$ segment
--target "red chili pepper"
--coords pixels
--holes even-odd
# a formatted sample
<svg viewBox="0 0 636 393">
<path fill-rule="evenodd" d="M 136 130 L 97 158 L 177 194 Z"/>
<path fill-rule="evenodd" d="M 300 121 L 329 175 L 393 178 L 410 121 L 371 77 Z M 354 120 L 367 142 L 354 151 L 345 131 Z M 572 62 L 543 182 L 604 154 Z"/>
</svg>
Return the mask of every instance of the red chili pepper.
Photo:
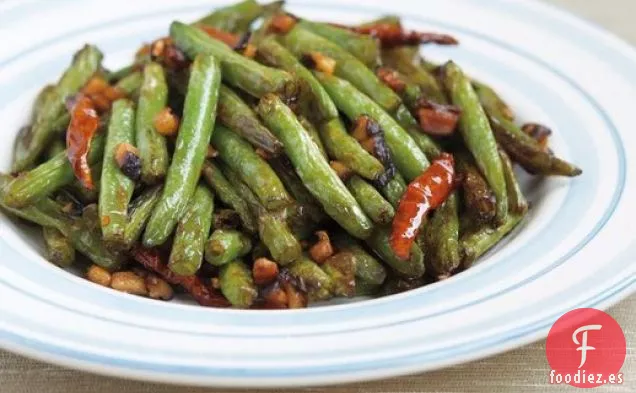
<svg viewBox="0 0 636 393">
<path fill-rule="evenodd" d="M 160 275 L 168 282 L 174 285 L 180 285 L 185 288 L 196 301 L 203 306 L 214 307 L 229 307 L 230 303 L 217 291 L 205 286 L 198 276 L 180 276 L 171 271 L 161 259 L 161 253 L 156 249 L 150 249 L 139 246 L 134 246 L 131 252 L 134 259 L 148 269 Z"/>
<path fill-rule="evenodd" d="M 99 118 L 95 106 L 91 99 L 83 95 L 79 95 L 76 99 L 71 111 L 71 120 L 66 134 L 67 154 L 75 175 L 86 189 L 94 189 L 91 173 L 87 158 L 93 137 L 99 126 Z"/>
<path fill-rule="evenodd" d="M 409 184 L 405 193 L 400 202 L 393 222 L 390 243 L 392 248 L 398 257 L 404 260 L 409 259 L 411 247 L 418 233 L 424 218 L 429 211 L 436 208 L 444 202 L 452 190 L 455 184 L 454 179 L 455 175 L 453 155 L 443 152 L 423 173 Z"/>
<path fill-rule="evenodd" d="M 377 24 L 360 27 L 349 27 L 349 29 L 360 34 L 364 34 L 371 35 L 379 39 L 383 47 L 393 47 L 403 45 L 416 45 L 428 43 L 435 43 L 441 45 L 455 45 L 459 43 L 455 38 L 449 35 L 425 32 L 409 31 L 404 30 L 402 26 L 390 23 L 377 23 Z"/>
</svg>

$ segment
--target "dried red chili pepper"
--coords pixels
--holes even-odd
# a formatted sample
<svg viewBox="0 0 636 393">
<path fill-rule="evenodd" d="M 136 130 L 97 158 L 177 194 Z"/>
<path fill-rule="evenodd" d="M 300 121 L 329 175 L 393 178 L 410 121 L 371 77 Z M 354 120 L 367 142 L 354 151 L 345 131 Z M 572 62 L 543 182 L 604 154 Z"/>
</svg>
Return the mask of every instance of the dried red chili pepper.
<svg viewBox="0 0 636 393">
<path fill-rule="evenodd" d="M 457 45 L 458 41 L 450 35 L 426 32 L 408 31 L 404 30 L 401 25 L 389 23 L 377 23 L 372 25 L 355 27 L 346 27 L 349 29 L 360 34 L 371 35 L 379 39 L 383 47 L 388 48 L 403 45 L 416 45 L 429 43 L 433 43 L 441 45 Z"/>
<path fill-rule="evenodd" d="M 409 184 L 406 191 L 399 204 L 393 223 L 390 243 L 392 248 L 398 257 L 405 260 L 409 258 L 411 247 L 418 233 L 424 218 L 429 211 L 436 208 L 444 202 L 452 190 L 455 184 L 454 158 L 451 154 L 442 153 L 423 173 Z"/>
<path fill-rule="evenodd" d="M 421 98 L 417 103 L 417 109 L 416 111 L 420 126 L 423 131 L 428 134 L 438 136 L 444 136 L 451 135 L 455 130 L 459 121 L 461 111 L 458 107 L 451 105 L 446 105 L 438 104 L 427 99 Z"/>
<path fill-rule="evenodd" d="M 229 307 L 230 303 L 217 291 L 205 286 L 198 276 L 179 276 L 172 272 L 162 260 L 161 254 L 156 248 L 150 249 L 135 245 L 131 252 L 133 258 L 147 269 L 156 273 L 172 285 L 181 285 L 201 306 L 216 307 Z"/>
<path fill-rule="evenodd" d="M 66 134 L 67 156 L 72 167 L 75 175 L 84 187 L 90 190 L 94 188 L 91 172 L 88 162 L 87 156 L 91 146 L 91 142 L 99 126 L 99 118 L 94 104 L 91 99 L 83 95 L 79 95 L 74 101 L 71 113 L 71 120 Z"/>
</svg>

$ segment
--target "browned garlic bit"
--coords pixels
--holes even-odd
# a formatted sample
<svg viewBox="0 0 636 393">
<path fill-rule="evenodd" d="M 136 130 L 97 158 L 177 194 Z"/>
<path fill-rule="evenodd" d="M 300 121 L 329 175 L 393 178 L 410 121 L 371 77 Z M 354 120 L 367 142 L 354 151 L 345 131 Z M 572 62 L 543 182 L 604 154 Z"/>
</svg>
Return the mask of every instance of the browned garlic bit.
<svg viewBox="0 0 636 393">
<path fill-rule="evenodd" d="M 91 265 L 87 271 L 86 278 L 90 281 L 95 283 L 106 287 L 110 287 L 112 278 L 110 272 L 103 268 L 97 265 Z"/>
<path fill-rule="evenodd" d="M 112 274 L 111 288 L 123 292 L 143 296 L 148 296 L 148 291 L 144 279 L 131 271 L 120 271 Z"/>
<path fill-rule="evenodd" d="M 255 284 L 260 285 L 264 285 L 269 283 L 273 281 L 277 278 L 279 272 L 278 265 L 274 262 L 268 259 L 263 257 L 255 260 L 253 266 L 253 276 Z"/>
<path fill-rule="evenodd" d="M 171 286 L 165 281 L 157 276 L 153 274 L 149 274 L 145 279 L 145 284 L 148 291 L 148 296 L 153 299 L 168 300 L 172 299 L 174 295 L 174 292 Z"/>
<path fill-rule="evenodd" d="M 319 52 L 313 51 L 303 55 L 301 59 L 302 63 L 307 67 L 324 73 L 330 75 L 334 73 L 336 67 L 336 63 L 335 59 L 329 57 Z"/>
<path fill-rule="evenodd" d="M 329 236 L 326 231 L 319 231 L 315 233 L 318 238 L 318 242 L 316 243 L 310 248 L 309 253 L 312 259 L 319 264 L 322 263 L 334 254 L 334 249 L 330 241 Z"/>
<path fill-rule="evenodd" d="M 176 115 L 174 115 L 169 107 L 167 107 L 158 112 L 154 119 L 154 126 L 156 131 L 160 134 L 166 136 L 175 136 L 178 130 L 179 121 Z"/>
<path fill-rule="evenodd" d="M 337 161 L 330 161 L 330 165 L 331 167 L 342 180 L 345 180 L 352 176 L 353 172 L 352 173 L 351 169 L 346 166 L 341 162 Z"/>
</svg>

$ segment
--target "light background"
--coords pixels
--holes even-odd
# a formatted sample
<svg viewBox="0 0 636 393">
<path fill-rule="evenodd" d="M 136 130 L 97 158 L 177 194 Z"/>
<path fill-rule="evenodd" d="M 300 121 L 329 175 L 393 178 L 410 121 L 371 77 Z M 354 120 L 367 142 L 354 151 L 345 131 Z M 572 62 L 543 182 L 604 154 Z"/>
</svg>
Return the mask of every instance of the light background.
<svg viewBox="0 0 636 393">
<path fill-rule="evenodd" d="M 435 372 L 374 382 L 346 385 L 334 388 L 316 388 L 302 389 L 303 392 L 337 393 L 422 392 L 482 392 L 486 393 L 513 392 L 571 392 L 580 390 L 566 386 L 547 385 L 549 370 L 545 356 L 545 342 L 539 342 L 534 344 L 491 358 Z M 73 371 L 27 359 L 0 350 L 0 393 L 180 393 L 217 393 L 221 390 L 180 387 L 122 380 Z M 565 8 L 604 27 L 636 45 L 636 24 L 633 19 L 636 12 L 636 0 L 543 0 Z M 625 384 L 598 388 L 594 392 L 636 392 L 636 295 L 633 295 L 608 311 L 624 328 L 628 346 L 627 358 L 622 370 L 625 376 Z M 240 393 L 247 391 L 234 391 Z"/>
</svg>

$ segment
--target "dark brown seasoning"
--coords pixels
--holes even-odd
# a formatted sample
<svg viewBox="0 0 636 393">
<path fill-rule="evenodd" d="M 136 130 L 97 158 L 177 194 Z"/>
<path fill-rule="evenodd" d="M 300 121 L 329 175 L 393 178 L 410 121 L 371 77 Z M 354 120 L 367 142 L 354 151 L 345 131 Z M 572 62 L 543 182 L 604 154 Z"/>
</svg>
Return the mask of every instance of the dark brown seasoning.
<svg viewBox="0 0 636 393">
<path fill-rule="evenodd" d="M 229 209 L 220 209 L 215 211 L 213 218 L 213 227 L 216 229 L 236 229 L 240 227 L 241 223 L 240 217 L 236 211 Z"/>
<path fill-rule="evenodd" d="M 123 174 L 135 182 L 139 180 L 141 176 L 141 161 L 138 149 L 127 143 L 120 143 L 115 150 L 115 159 L 119 168 Z"/>
</svg>

